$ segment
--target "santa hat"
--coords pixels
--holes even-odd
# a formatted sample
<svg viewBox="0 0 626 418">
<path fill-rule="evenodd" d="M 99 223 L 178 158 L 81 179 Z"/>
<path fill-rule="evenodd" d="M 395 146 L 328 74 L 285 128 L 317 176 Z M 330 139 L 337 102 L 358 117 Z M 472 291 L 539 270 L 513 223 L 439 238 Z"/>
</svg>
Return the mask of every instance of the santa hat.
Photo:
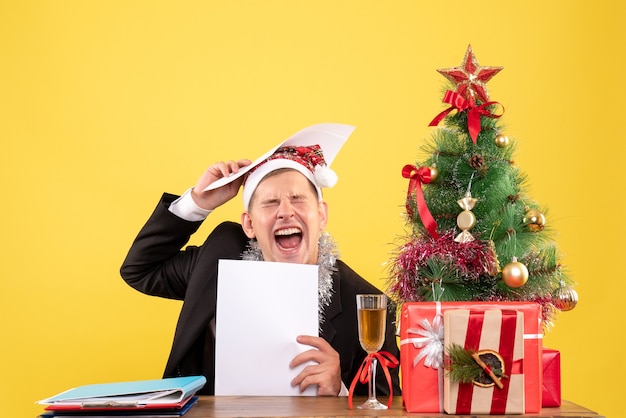
<svg viewBox="0 0 626 418">
<path fill-rule="evenodd" d="M 333 187 L 337 180 L 337 175 L 329 167 L 342 146 L 356 127 L 340 124 L 318 124 L 303 129 L 277 145 L 257 159 L 251 164 L 241 169 L 234 175 L 220 179 L 209 186 L 204 190 L 216 189 L 246 174 L 243 186 L 243 197 L 244 207 L 247 211 L 251 198 L 258 185 L 264 177 L 273 171 L 286 168 L 294 169 L 303 174 L 316 188 L 319 200 L 323 199 L 321 188 Z"/>
</svg>

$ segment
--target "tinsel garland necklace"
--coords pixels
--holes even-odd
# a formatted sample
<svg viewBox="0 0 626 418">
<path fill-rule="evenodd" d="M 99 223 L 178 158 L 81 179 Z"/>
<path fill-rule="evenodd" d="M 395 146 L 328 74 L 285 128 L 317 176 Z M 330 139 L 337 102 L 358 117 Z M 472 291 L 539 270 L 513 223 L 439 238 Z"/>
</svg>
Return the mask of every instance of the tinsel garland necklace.
<svg viewBox="0 0 626 418">
<path fill-rule="evenodd" d="M 320 325 L 324 322 L 324 310 L 330 303 L 333 291 L 333 280 L 332 273 L 336 271 L 335 264 L 339 254 L 336 243 L 328 233 L 324 232 L 320 234 L 318 242 L 318 315 Z M 253 261 L 263 261 L 261 248 L 256 240 L 250 240 L 247 248 L 242 255 L 242 260 Z"/>
</svg>

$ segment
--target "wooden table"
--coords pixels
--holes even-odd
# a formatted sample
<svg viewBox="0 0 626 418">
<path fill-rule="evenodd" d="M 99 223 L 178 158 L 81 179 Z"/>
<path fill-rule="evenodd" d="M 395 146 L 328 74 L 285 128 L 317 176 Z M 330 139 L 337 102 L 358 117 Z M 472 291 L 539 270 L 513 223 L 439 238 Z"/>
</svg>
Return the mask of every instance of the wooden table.
<svg viewBox="0 0 626 418">
<path fill-rule="evenodd" d="M 440 417 L 452 417 L 452 415 L 440 414 L 408 413 L 403 409 L 401 397 L 394 397 L 392 408 L 388 410 L 376 411 L 364 411 L 356 409 L 350 410 L 345 397 L 242 397 L 233 396 L 222 397 L 205 396 L 200 398 L 198 402 L 183 418 L 202 418 L 213 417 L 217 418 L 250 417 L 363 417 L 371 416 L 392 417 L 401 417 L 410 416 L 435 418 Z M 524 415 L 534 417 L 605 418 L 595 412 L 568 401 L 563 401 L 560 408 L 545 408 L 541 413 Z M 522 415 L 484 415 L 484 417 L 519 417 Z M 354 398 L 354 405 L 364 402 L 364 398 Z M 471 415 L 475 418 L 480 416 Z M 465 415 L 460 417 L 470 417 Z"/>
</svg>

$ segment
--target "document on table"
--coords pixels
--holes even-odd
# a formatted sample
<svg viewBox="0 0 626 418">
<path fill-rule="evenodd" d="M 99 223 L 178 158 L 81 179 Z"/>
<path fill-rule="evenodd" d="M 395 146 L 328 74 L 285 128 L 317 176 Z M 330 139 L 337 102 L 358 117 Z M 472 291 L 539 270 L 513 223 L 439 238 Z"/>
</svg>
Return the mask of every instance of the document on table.
<svg viewBox="0 0 626 418">
<path fill-rule="evenodd" d="M 313 348 L 296 342 L 297 335 L 309 335 L 318 336 L 318 265 L 254 261 L 230 260 L 220 260 L 218 266 L 216 325 L 215 395 L 232 396 L 236 395 L 259 396 L 314 396 L 318 388 L 312 385 L 302 394 L 298 387 L 291 387 L 291 381 L 308 363 L 292 369 L 288 365 L 297 354 Z"/>
</svg>

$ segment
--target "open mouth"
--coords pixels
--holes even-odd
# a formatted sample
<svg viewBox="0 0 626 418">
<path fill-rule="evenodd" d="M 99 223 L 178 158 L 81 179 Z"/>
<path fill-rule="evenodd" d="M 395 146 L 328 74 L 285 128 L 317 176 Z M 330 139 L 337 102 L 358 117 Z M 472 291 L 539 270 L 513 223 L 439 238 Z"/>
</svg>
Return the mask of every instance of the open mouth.
<svg viewBox="0 0 626 418">
<path fill-rule="evenodd" d="M 302 232 L 300 228 L 294 228 L 288 228 L 277 230 L 275 233 L 275 239 L 279 247 L 279 248 L 289 250 L 297 247 L 301 243 L 302 239 Z"/>
</svg>

